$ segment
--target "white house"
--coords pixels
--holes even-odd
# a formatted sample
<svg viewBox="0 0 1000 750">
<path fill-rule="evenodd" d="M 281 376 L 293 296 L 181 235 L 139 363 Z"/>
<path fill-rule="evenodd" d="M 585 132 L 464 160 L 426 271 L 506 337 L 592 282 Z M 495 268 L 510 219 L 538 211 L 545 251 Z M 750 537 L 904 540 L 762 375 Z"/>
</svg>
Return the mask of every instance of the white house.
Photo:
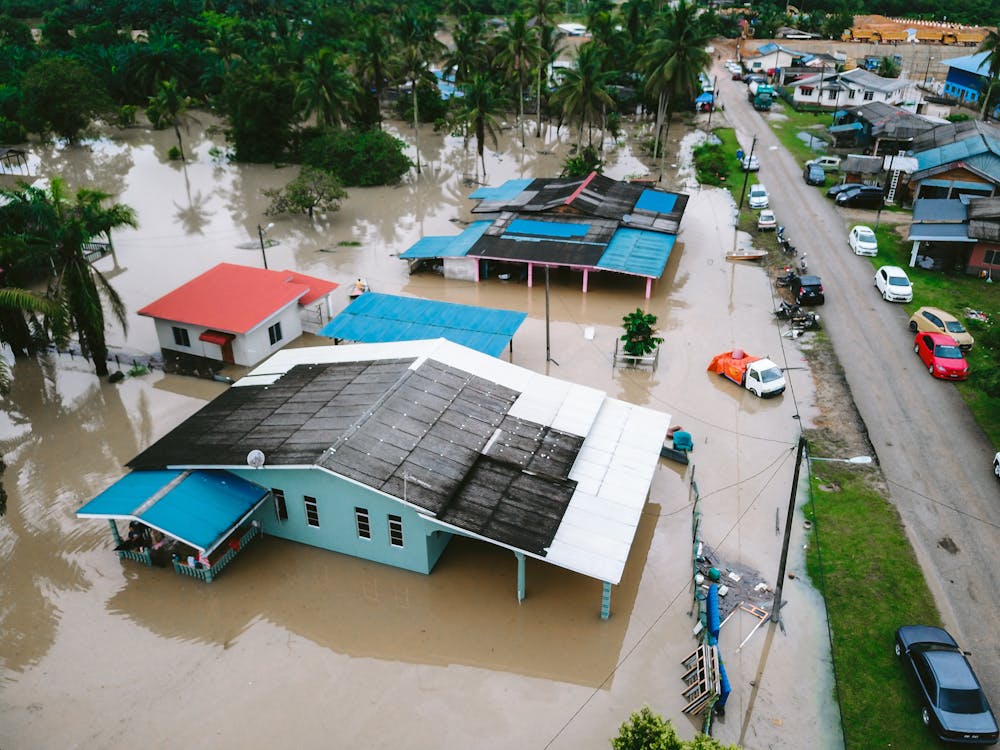
<svg viewBox="0 0 1000 750">
<path fill-rule="evenodd" d="M 301 335 L 305 318 L 307 327 L 317 328 L 332 317 L 329 295 L 338 285 L 332 282 L 286 270 L 279 271 L 222 263 L 139 310 L 138 314 L 154 318 L 160 349 L 232 364 L 251 366 L 258 363 Z"/>
<path fill-rule="evenodd" d="M 794 82 L 793 99 L 794 104 L 815 105 L 832 109 L 844 109 L 872 102 L 884 102 L 915 113 L 921 98 L 914 82 L 900 78 L 885 78 L 860 68 L 844 72 L 830 72 L 804 78 Z"/>
<path fill-rule="evenodd" d="M 751 72 L 764 72 L 791 67 L 793 62 L 805 57 L 805 53 L 795 51 L 778 44 L 772 42 L 762 45 L 753 55 L 744 55 L 742 61 L 745 68 Z"/>
</svg>

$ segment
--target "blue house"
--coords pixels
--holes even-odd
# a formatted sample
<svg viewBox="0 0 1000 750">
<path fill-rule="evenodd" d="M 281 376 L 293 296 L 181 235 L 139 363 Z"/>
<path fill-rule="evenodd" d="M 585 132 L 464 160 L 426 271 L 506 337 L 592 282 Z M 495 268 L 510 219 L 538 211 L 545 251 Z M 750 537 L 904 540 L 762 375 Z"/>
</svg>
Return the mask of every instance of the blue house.
<svg viewBox="0 0 1000 750">
<path fill-rule="evenodd" d="M 942 63 L 948 67 L 948 71 L 943 90 L 944 94 L 977 109 L 981 106 L 980 98 L 989 86 L 988 52 L 982 52 L 971 55 L 946 60 Z M 996 117 L 1000 107 L 999 105 L 991 114 Z"/>
<path fill-rule="evenodd" d="M 430 573 L 454 536 L 461 535 L 510 550 L 518 565 L 518 599 L 525 597 L 525 557 L 531 557 L 602 581 L 602 616 L 609 616 L 611 585 L 619 584 L 669 424 L 669 415 L 607 397 L 605 393 L 533 372 L 443 339 L 282 350 L 128 463 L 132 473 L 79 510 L 78 516 L 110 519 L 120 547 L 130 545 L 117 534 L 116 519 L 154 530 L 161 541 L 138 540 L 136 555 L 152 555 L 154 543 L 176 548 L 171 560 L 176 572 L 209 580 L 260 532 L 424 574 Z M 222 509 L 209 491 L 181 494 L 177 483 L 205 477 L 239 487 L 242 502 Z M 184 526 L 204 517 L 213 521 L 197 538 Z M 155 511 L 173 495 L 171 513 Z"/>
</svg>

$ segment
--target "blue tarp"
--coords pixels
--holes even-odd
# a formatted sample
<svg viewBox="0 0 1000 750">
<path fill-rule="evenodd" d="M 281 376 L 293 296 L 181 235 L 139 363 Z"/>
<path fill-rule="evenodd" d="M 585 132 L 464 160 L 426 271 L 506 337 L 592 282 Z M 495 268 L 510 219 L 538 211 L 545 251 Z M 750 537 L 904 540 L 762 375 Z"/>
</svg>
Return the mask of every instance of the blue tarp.
<svg viewBox="0 0 1000 750">
<path fill-rule="evenodd" d="M 513 179 L 508 181 L 497 187 L 482 187 L 470 194 L 469 198 L 474 199 L 488 201 L 509 201 L 515 198 L 529 186 L 534 181 L 531 179 Z"/>
<path fill-rule="evenodd" d="M 319 335 L 363 343 L 379 343 L 397 341 L 443 338 L 496 357 L 502 353 L 525 318 L 526 313 L 368 292 L 359 296 L 340 314 L 319 331 Z"/>
<path fill-rule="evenodd" d="M 673 211 L 677 201 L 677 194 L 665 193 L 649 189 L 644 189 L 634 207 L 635 210 L 643 210 L 658 213 L 669 213 Z"/>
<path fill-rule="evenodd" d="M 705 92 L 698 95 L 695 101 L 696 104 L 709 103 L 713 103 L 714 99 L 713 93 Z"/>
<path fill-rule="evenodd" d="M 136 471 L 128 474 L 77 511 L 76 517 L 135 520 L 204 552 L 209 551 L 266 498 L 269 490 L 226 471 Z"/>
<path fill-rule="evenodd" d="M 616 231 L 596 266 L 598 268 L 657 278 L 661 276 L 676 240 L 676 236 L 653 232 L 624 228 Z"/>
<path fill-rule="evenodd" d="M 520 234 L 544 237 L 566 238 L 585 237 L 591 226 L 587 223 L 571 222 L 556 222 L 521 219 L 514 219 L 509 224 L 504 234 Z"/>
</svg>

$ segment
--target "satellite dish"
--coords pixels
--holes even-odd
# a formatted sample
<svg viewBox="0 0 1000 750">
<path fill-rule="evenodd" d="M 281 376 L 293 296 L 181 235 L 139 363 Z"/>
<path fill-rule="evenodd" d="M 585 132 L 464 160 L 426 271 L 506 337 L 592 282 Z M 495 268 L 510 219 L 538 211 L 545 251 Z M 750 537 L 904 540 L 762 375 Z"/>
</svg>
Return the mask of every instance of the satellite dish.
<svg viewBox="0 0 1000 750">
<path fill-rule="evenodd" d="M 246 461 L 249 466 L 256 469 L 261 468 L 265 462 L 265 456 L 263 452 L 257 449 L 253 449 L 247 454 Z"/>
</svg>

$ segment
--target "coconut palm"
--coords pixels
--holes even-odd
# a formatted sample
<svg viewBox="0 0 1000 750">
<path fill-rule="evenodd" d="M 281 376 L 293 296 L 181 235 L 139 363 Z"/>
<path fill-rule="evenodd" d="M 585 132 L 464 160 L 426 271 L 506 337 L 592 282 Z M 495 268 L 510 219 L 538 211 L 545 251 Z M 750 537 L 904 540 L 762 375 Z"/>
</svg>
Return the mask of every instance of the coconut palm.
<svg viewBox="0 0 1000 750">
<path fill-rule="evenodd" d="M 469 81 L 475 72 L 484 70 L 489 64 L 489 51 L 487 47 L 488 34 L 483 14 L 471 12 L 460 18 L 453 33 L 454 48 L 445 55 L 443 62 L 443 69 L 451 74 L 456 85 L 460 86 Z"/>
<path fill-rule="evenodd" d="M 508 104 L 502 87 L 485 73 L 478 73 L 463 88 L 464 96 L 458 101 L 459 110 L 456 116 L 457 121 L 471 129 L 475 135 L 479 160 L 476 167 L 476 178 L 478 182 L 478 165 L 482 165 L 484 182 L 486 178 L 486 171 L 484 155 L 486 137 L 491 139 L 496 147 L 500 130 L 500 122 L 498 118 Z"/>
<path fill-rule="evenodd" d="M 177 140 L 181 162 L 186 161 L 184 154 L 180 126 L 186 119 L 188 110 L 195 102 L 189 97 L 182 95 L 176 79 L 171 79 L 159 83 L 155 96 L 149 97 L 149 106 L 146 112 L 152 115 L 154 127 L 173 127 Z"/>
<path fill-rule="evenodd" d="M 529 27 L 527 17 L 519 11 L 508 22 L 507 29 L 498 36 L 497 42 L 500 50 L 496 60 L 498 65 L 517 80 L 519 108 L 519 124 L 522 148 L 525 144 L 523 124 L 524 116 L 524 81 L 533 69 L 539 70 L 545 55 L 545 51 L 538 40 L 537 29 Z"/>
<path fill-rule="evenodd" d="M 386 25 L 379 16 L 369 18 L 364 24 L 359 41 L 359 47 L 355 55 L 355 72 L 361 88 L 366 97 L 370 95 L 374 100 L 374 115 L 372 119 L 379 128 L 381 127 L 381 104 L 386 84 L 390 77 L 390 72 L 396 64 Z"/>
<path fill-rule="evenodd" d="M 421 167 L 419 155 L 419 132 L 418 89 L 421 81 L 432 83 L 436 80 L 430 70 L 430 65 L 441 53 L 444 47 L 434 36 L 437 24 L 437 18 L 427 13 L 417 13 L 404 6 L 395 19 L 395 30 L 401 49 L 399 68 L 401 75 L 411 86 L 417 173 L 421 175 Z"/>
<path fill-rule="evenodd" d="M 47 295 L 60 309 L 60 314 L 45 317 L 45 328 L 57 342 L 64 341 L 75 331 L 83 354 L 93 358 L 98 376 L 108 374 L 105 328 L 104 300 L 124 330 L 128 326 L 123 302 L 101 273 L 94 269 L 86 259 L 85 244 L 96 237 L 105 236 L 110 244 L 110 230 L 124 226 L 136 226 L 134 210 L 121 204 L 104 207 L 108 194 L 92 190 L 79 190 L 73 200 L 68 199 L 62 179 L 53 178 L 47 190 L 21 184 L 17 189 L 0 191 L 0 246 L 10 247 L 13 243 L 21 247 L 27 260 L 12 268 L 12 275 L 44 271 L 49 273 Z"/>
<path fill-rule="evenodd" d="M 549 65 L 555 60 L 557 56 L 556 17 L 559 12 L 558 0 L 526 0 L 523 7 L 530 19 L 529 25 L 539 30 L 539 43 L 545 53 L 536 70 L 536 138 L 541 137 L 541 97 L 543 70 L 547 70 Z"/>
<path fill-rule="evenodd" d="M 306 59 L 304 67 L 296 85 L 295 106 L 299 113 L 306 118 L 314 115 L 321 124 L 328 128 L 341 124 L 347 120 L 347 113 L 354 108 L 358 91 L 354 81 L 331 49 L 325 47 Z"/>
<path fill-rule="evenodd" d="M 981 117 L 985 120 L 987 116 L 987 111 L 993 88 L 1000 79 L 1000 34 L 996 29 L 992 29 L 987 34 L 977 50 L 980 53 L 987 53 L 986 60 L 988 81 L 983 99 L 981 111 Z"/>
<path fill-rule="evenodd" d="M 614 101 L 607 87 L 612 79 L 612 74 L 604 70 L 603 50 L 592 43 L 586 43 L 579 48 L 574 67 L 564 71 L 563 80 L 553 95 L 553 102 L 562 109 L 563 114 L 568 121 L 579 125 L 577 147 L 581 145 L 584 126 L 588 131 L 588 145 L 592 145 L 592 132 L 594 121 L 599 119 L 603 131 L 604 119 L 607 108 L 613 105 Z"/>
<path fill-rule="evenodd" d="M 710 65 L 710 56 L 705 49 L 709 41 L 709 36 L 698 20 L 697 7 L 681 0 L 677 6 L 665 12 L 654 26 L 652 41 L 641 56 L 639 64 L 646 77 L 646 93 L 657 98 L 657 106 L 653 158 L 657 156 L 662 136 L 665 142 L 663 130 L 665 120 L 669 132 L 670 107 L 672 98 L 693 98 L 698 88 L 698 74 Z"/>
</svg>

